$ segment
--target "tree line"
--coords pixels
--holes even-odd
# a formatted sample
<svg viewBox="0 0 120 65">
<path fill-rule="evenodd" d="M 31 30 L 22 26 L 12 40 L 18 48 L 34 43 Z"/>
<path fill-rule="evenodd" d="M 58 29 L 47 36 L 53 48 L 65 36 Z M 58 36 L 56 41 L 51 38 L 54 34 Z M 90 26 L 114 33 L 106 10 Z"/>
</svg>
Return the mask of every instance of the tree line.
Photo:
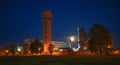
<svg viewBox="0 0 120 65">
<path fill-rule="evenodd" d="M 80 34 L 79 38 L 80 36 L 80 40 L 79 42 L 81 46 L 80 51 L 86 49 L 88 49 L 91 53 L 100 54 L 100 55 L 105 54 L 109 54 L 109 52 L 111 48 L 113 41 L 112 35 L 111 34 L 109 30 L 102 25 L 100 24 L 94 24 L 92 25 L 94 26 L 90 27 L 88 35 L 85 31 L 83 27 L 79 32 Z M 43 43 L 38 40 L 40 39 L 36 39 L 33 41 L 31 41 L 31 44 L 27 43 L 24 43 L 23 50 L 25 55 L 26 54 L 30 52 L 33 53 L 40 53 L 40 54 L 44 51 L 44 47 Z M 17 46 L 16 48 L 17 45 L 10 45 L 8 44 L 5 46 L 5 50 L 7 50 L 12 53 L 13 56 L 17 50 Z M 51 44 L 50 44 L 48 48 L 50 53 L 51 54 L 52 54 L 54 46 Z"/>
<path fill-rule="evenodd" d="M 23 48 L 19 51 L 17 47 L 19 45 L 12 44 L 11 46 L 10 43 L 7 43 L 3 49 L 3 52 L 5 52 L 5 55 L 10 55 L 14 56 L 17 52 L 22 52 L 22 54 L 26 55 L 30 54 L 34 55 L 35 54 L 42 54 L 42 53 L 44 50 L 44 44 L 38 39 L 34 39 L 34 40 L 30 42 L 30 45 L 27 41 L 27 43 L 24 43 Z M 52 54 L 54 46 L 51 44 L 50 43 L 48 49 L 50 53 L 51 54 Z M 19 56 L 19 53 L 18 54 Z"/>
<path fill-rule="evenodd" d="M 110 33 L 111 32 L 102 25 L 100 24 L 93 24 L 93 25 L 89 30 L 88 36 L 83 28 L 82 30 L 81 28 L 80 33 L 80 42 L 79 43 L 84 46 L 81 47 L 83 47 L 87 44 L 88 49 L 92 52 L 90 53 L 101 54 L 99 55 L 105 54 L 109 54 L 113 41 L 112 36 Z"/>
</svg>

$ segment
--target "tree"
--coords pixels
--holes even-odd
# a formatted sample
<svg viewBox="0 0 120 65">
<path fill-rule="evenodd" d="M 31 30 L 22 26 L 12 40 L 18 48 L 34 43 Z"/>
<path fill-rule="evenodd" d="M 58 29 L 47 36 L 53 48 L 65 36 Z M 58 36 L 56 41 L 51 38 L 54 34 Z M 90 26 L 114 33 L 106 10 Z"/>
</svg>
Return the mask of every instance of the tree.
<svg viewBox="0 0 120 65">
<path fill-rule="evenodd" d="M 12 55 L 13 57 L 17 51 L 17 45 L 11 45 L 10 47 L 10 51 Z"/>
<path fill-rule="evenodd" d="M 81 50 L 87 50 L 88 48 L 88 38 L 86 33 L 83 27 L 80 31 L 80 42 Z"/>
<path fill-rule="evenodd" d="M 7 43 L 4 48 L 5 53 L 7 56 L 10 52 L 10 45 L 11 44 Z"/>
<path fill-rule="evenodd" d="M 54 48 L 53 44 L 49 44 L 48 50 L 49 48 L 50 56 L 53 52 L 53 48 Z"/>
<path fill-rule="evenodd" d="M 30 48 L 31 52 L 34 53 L 42 53 L 44 49 L 42 48 L 44 47 L 43 44 L 38 40 L 40 39 L 36 39 L 31 43 Z"/>
<path fill-rule="evenodd" d="M 94 24 L 93 27 L 90 28 L 89 35 L 89 48 L 91 51 L 92 52 L 98 52 L 99 54 L 103 54 L 103 51 L 105 54 L 105 51 L 108 45 L 112 45 L 112 37 L 109 31 L 102 25 L 98 24 Z"/>
<path fill-rule="evenodd" d="M 24 48 L 24 53 L 27 54 L 29 53 L 30 48 L 30 44 L 26 42 L 25 41 Z"/>
</svg>

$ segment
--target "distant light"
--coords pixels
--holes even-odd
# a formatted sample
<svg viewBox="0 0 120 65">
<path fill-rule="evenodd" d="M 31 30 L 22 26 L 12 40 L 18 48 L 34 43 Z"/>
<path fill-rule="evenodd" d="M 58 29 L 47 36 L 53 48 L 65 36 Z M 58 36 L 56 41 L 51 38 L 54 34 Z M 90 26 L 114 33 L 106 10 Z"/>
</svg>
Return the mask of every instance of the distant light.
<svg viewBox="0 0 120 65">
<path fill-rule="evenodd" d="M 21 47 L 20 49 L 18 46 L 17 51 L 21 51 Z"/>
<path fill-rule="evenodd" d="M 10 52 L 8 51 L 10 50 L 5 50 L 6 53 Z"/>
<path fill-rule="evenodd" d="M 42 48 L 38 48 L 39 52 L 41 49 Z"/>
<path fill-rule="evenodd" d="M 73 48 L 71 49 L 75 52 L 79 51 L 79 48 Z"/>
<path fill-rule="evenodd" d="M 85 50 L 88 48 L 86 47 L 82 48 Z"/>
<path fill-rule="evenodd" d="M 61 48 L 59 51 L 63 51 Z"/>
<path fill-rule="evenodd" d="M 78 43 L 78 48 L 80 48 L 81 47 Z"/>
<path fill-rule="evenodd" d="M 119 50 L 115 50 L 114 53 L 115 54 L 119 54 L 120 53 Z"/>
<path fill-rule="evenodd" d="M 53 48 L 54 52 L 55 51 L 59 50 L 59 48 Z"/>
<path fill-rule="evenodd" d="M 107 48 L 111 48 L 110 44 L 109 46 L 108 44 Z"/>
<path fill-rule="evenodd" d="M 71 42 L 74 42 L 75 40 L 75 36 L 71 36 L 70 39 Z"/>
</svg>

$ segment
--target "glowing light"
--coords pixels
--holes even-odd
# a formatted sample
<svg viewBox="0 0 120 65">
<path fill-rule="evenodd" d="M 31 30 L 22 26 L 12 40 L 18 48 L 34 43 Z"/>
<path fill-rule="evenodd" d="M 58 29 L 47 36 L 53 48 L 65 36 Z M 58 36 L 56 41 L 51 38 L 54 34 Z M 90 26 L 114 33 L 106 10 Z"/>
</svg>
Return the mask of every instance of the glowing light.
<svg viewBox="0 0 120 65">
<path fill-rule="evenodd" d="M 85 50 L 88 48 L 86 47 L 82 48 Z"/>
<path fill-rule="evenodd" d="M 20 49 L 18 46 L 17 51 L 21 51 L 21 47 Z"/>
<path fill-rule="evenodd" d="M 55 48 L 52 50 L 56 51 L 60 49 L 59 48 Z"/>
<path fill-rule="evenodd" d="M 110 44 L 109 46 L 108 44 L 107 48 L 111 48 Z"/>
<path fill-rule="evenodd" d="M 10 52 L 8 51 L 10 50 L 5 50 L 6 53 Z"/>
<path fill-rule="evenodd" d="M 79 48 L 73 48 L 71 49 L 75 52 L 79 51 Z"/>
<path fill-rule="evenodd" d="M 41 48 L 38 48 L 38 50 L 41 50 Z"/>
<path fill-rule="evenodd" d="M 71 42 L 74 42 L 75 40 L 75 36 L 71 36 L 70 39 Z"/>
<path fill-rule="evenodd" d="M 114 53 L 115 54 L 119 54 L 119 50 L 115 50 Z"/>
<path fill-rule="evenodd" d="M 44 55 L 49 55 L 50 54 L 48 49 L 49 45 L 49 43 L 45 43 L 44 46 Z"/>
<path fill-rule="evenodd" d="M 52 55 L 58 56 L 62 53 L 59 52 L 53 52 Z"/>
<path fill-rule="evenodd" d="M 59 51 L 63 51 L 61 48 Z"/>
</svg>

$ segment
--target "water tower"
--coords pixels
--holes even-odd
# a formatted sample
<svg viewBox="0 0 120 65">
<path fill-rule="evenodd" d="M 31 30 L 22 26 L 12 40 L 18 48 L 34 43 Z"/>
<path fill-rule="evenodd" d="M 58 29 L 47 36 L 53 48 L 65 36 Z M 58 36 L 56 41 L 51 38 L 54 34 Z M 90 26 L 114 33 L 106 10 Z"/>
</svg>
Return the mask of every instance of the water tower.
<svg viewBox="0 0 120 65">
<path fill-rule="evenodd" d="M 42 10 L 42 15 L 43 29 L 43 38 L 44 50 L 44 54 L 49 54 L 49 49 L 48 51 L 49 44 L 52 44 L 52 33 L 51 28 L 52 30 L 51 26 L 52 28 L 52 22 L 53 16 L 52 15 L 52 11 L 48 10 L 44 10 L 43 12 Z"/>
</svg>

